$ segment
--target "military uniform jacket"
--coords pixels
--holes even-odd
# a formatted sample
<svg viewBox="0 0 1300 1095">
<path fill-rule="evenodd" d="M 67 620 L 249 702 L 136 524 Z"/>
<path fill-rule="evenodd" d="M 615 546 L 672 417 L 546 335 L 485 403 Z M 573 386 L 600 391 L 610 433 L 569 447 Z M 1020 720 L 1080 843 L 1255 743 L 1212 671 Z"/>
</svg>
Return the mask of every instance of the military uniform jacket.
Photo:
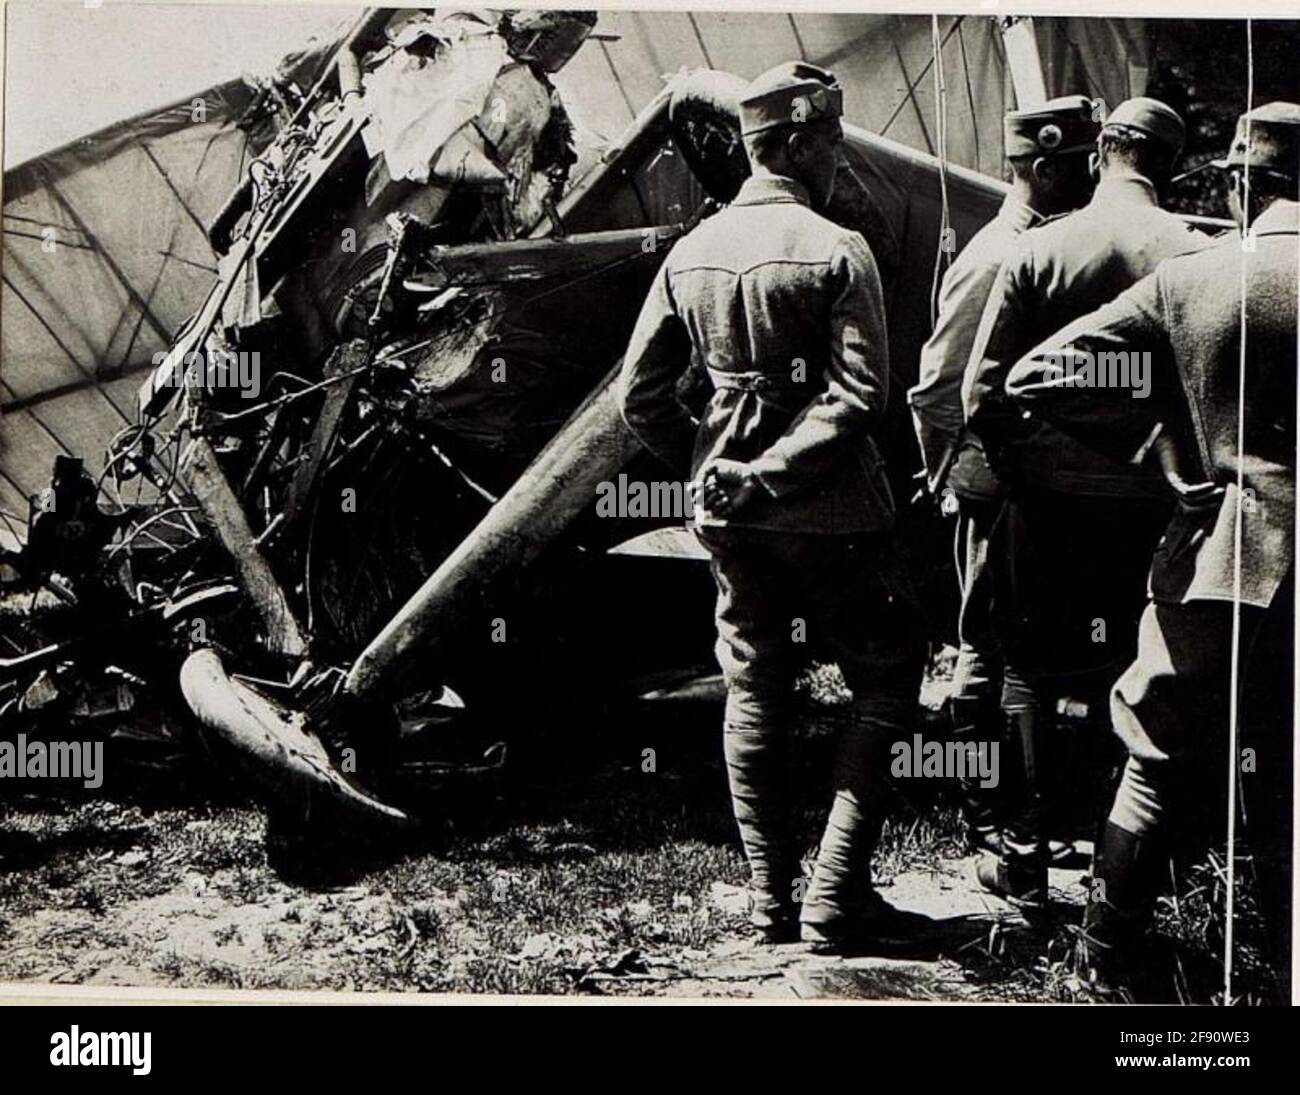
<svg viewBox="0 0 1300 1095">
<path fill-rule="evenodd" d="M 811 211 L 806 189 L 794 181 L 760 171 L 748 179 L 731 205 L 706 220 L 676 244 L 659 270 L 633 332 L 620 375 L 619 397 L 624 419 L 645 445 L 679 473 L 695 475 L 706 461 L 720 457 L 749 463 L 765 492 L 727 520 L 697 508 L 696 523 L 815 533 L 878 531 L 893 524 L 894 504 L 872 433 L 884 414 L 888 390 L 888 354 L 882 291 L 875 261 L 863 237 Z M 676 381 L 690 365 L 706 368 L 715 389 L 698 425 L 676 397 Z"/>
<path fill-rule="evenodd" d="M 956 452 L 946 482 L 963 496 L 994 497 L 1003 491 L 986 460 L 977 436 L 965 431 L 961 389 L 984 309 L 998 275 L 1025 230 L 1043 219 L 1029 207 L 1009 194 L 995 217 L 971 238 L 946 272 L 941 285 L 938 315 L 934 330 L 921 351 L 918 382 L 907 394 L 928 477 L 935 476 L 950 445 Z"/>
<path fill-rule="evenodd" d="M 1152 185 L 1138 175 L 1104 177 L 1087 207 L 1026 232 L 988 300 L 964 381 L 963 396 L 970 427 L 993 449 L 1014 441 L 1010 462 L 1027 485 L 1069 493 L 1129 497 L 1161 497 L 1166 493 L 1158 475 L 1145 468 L 1124 467 L 1042 424 L 1028 432 L 1007 397 L 1004 386 L 1011 367 L 1023 354 L 1071 321 L 1101 306 L 1154 270 L 1163 259 L 1197 250 L 1211 242 L 1176 216 L 1159 208 Z"/>
<path fill-rule="evenodd" d="M 1152 561 L 1151 592 L 1159 602 L 1233 600 L 1238 471 L 1246 493 L 1242 500 L 1241 599 L 1246 604 L 1266 608 L 1293 565 L 1295 424 L 1297 351 L 1297 272 L 1300 267 L 1300 205 L 1278 200 L 1254 224 L 1255 251 L 1245 250 L 1235 235 L 1198 254 L 1170 260 L 1110 304 L 1068 326 L 1013 366 L 1008 392 L 1030 410 L 1117 459 L 1142 457 L 1159 429 L 1171 432 L 1190 480 L 1199 473 L 1227 489 L 1220 504 L 1201 516 L 1177 513 Z M 1070 346 L 1089 352 L 1150 349 L 1154 357 L 1150 397 L 1136 400 L 1125 389 L 1080 386 L 1077 373 L 1052 356 Z M 1242 367 L 1241 280 L 1244 268 L 1247 289 L 1243 458 L 1238 462 L 1238 388 Z"/>
</svg>

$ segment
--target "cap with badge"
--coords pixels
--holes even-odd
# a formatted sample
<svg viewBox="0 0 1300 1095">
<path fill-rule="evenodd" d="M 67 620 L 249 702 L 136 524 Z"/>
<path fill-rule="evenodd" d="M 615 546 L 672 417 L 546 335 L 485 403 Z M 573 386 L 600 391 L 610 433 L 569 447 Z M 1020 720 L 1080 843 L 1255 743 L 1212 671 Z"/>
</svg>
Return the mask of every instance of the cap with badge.
<svg viewBox="0 0 1300 1095">
<path fill-rule="evenodd" d="M 742 135 L 748 135 L 787 124 L 812 122 L 839 117 L 843 114 L 842 90 L 831 72 L 804 62 L 788 62 L 770 69 L 753 80 L 739 101 L 739 112 Z"/>
<path fill-rule="evenodd" d="M 1117 131 L 1155 141 L 1165 146 L 1176 155 L 1181 151 L 1185 140 L 1186 131 L 1184 122 L 1177 112 L 1166 104 L 1154 98 L 1140 96 L 1126 100 L 1118 105 L 1106 117 L 1102 125 L 1102 133 Z"/>
<path fill-rule="evenodd" d="M 1293 179 L 1300 178 L 1300 104 L 1276 101 L 1261 106 L 1239 117 L 1234 140 L 1226 157 L 1213 162 L 1214 166 L 1221 168 L 1244 166 L 1285 176 Z"/>
<path fill-rule="evenodd" d="M 1004 142 L 1006 157 L 1049 156 L 1090 149 L 1095 145 L 1100 126 L 1094 115 L 1094 102 L 1083 95 L 1055 98 L 1032 108 L 1008 112 L 1004 118 Z"/>
</svg>

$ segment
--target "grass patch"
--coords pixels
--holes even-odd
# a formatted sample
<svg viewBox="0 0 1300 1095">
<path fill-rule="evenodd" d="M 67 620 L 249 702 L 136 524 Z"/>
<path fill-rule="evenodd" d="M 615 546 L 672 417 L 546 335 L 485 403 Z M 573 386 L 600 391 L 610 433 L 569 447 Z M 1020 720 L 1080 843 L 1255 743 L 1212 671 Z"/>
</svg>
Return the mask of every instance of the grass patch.
<svg viewBox="0 0 1300 1095">
<path fill-rule="evenodd" d="M 288 884 L 267 865 L 265 814 L 246 802 L 207 801 L 156 807 L 124 798 L 63 801 L 26 796 L 0 806 L 0 972 L 5 978 L 228 988 L 308 987 L 365 990 L 485 993 L 662 992 L 672 971 L 745 941 L 749 933 L 736 897 L 747 876 L 730 813 L 716 708 L 627 711 L 582 722 L 540 721 L 514 751 L 508 775 L 485 792 L 448 800 L 441 822 L 412 842 L 362 860 L 342 886 L 314 888 Z M 1067 930 L 999 929 L 952 961 L 977 999 L 1070 1000 Z M 1223 869 L 1212 857 L 1183 874 L 1177 896 L 1161 904 L 1154 935 L 1173 950 L 1186 1000 L 1211 1003 L 1221 977 Z M 943 789 L 927 786 L 893 802 L 873 868 L 882 887 L 911 872 L 943 873 L 964 850 L 964 822 Z M 793 777 L 799 812 L 811 845 L 824 820 L 834 732 L 850 714 L 837 672 L 818 669 L 803 681 Z M 1275 1000 L 1251 872 L 1243 862 L 1238 893 L 1238 1002 Z M 646 749 L 655 751 L 655 771 L 643 770 Z"/>
</svg>

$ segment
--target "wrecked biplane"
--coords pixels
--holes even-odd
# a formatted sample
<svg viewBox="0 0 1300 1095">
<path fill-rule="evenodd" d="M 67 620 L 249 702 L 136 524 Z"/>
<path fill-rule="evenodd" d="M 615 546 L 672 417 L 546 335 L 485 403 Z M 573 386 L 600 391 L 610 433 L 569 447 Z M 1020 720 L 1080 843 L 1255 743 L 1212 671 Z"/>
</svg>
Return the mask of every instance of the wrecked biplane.
<svg viewBox="0 0 1300 1095">
<path fill-rule="evenodd" d="M 662 477 L 620 421 L 610 384 L 651 277 L 674 242 L 735 193 L 748 170 L 735 119 L 740 78 L 711 70 L 678 73 L 589 171 L 570 178 L 580 158 L 564 103 L 550 80 L 595 31 L 592 12 L 460 13 L 376 10 L 362 17 L 306 92 L 286 75 L 263 86 L 250 110 L 275 132 L 207 229 L 219 266 L 208 293 L 138 391 L 138 417 L 110 442 L 98 481 L 69 457 L 33 509 L 28 542 L 5 560 L 15 575 L 1 605 L 15 652 L 0 658 L 0 717 L 26 721 L 93 709 L 119 713 L 150 691 L 199 724 L 206 745 L 230 758 L 286 825 L 404 824 L 436 810 L 436 799 L 398 780 L 407 729 L 524 697 L 543 671 L 619 680 L 628 691 L 709 671 L 709 578 L 681 521 L 594 513 L 598 488 L 620 475 Z M 829 215 L 868 238 L 885 284 L 895 376 L 884 446 L 893 474 L 905 477 L 918 463 L 903 398 L 927 331 L 942 228 L 967 238 L 997 210 L 1002 184 L 847 125 L 847 149 Z M 638 627 L 638 613 L 669 608 L 674 643 Z M 478 773 L 502 761 L 496 747 L 439 771 Z M 138 499 L 107 514 L 93 502 L 97 485 Z M 687 376 L 681 398 L 702 404 L 708 381 Z M 608 642 L 619 621 L 632 633 Z"/>
</svg>

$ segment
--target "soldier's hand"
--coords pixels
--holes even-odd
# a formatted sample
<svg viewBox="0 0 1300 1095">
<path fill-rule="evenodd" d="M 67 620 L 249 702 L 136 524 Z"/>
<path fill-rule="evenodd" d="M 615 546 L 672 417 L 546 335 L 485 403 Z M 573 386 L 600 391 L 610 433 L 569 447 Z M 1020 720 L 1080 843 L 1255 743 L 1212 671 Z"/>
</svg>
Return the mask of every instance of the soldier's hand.
<svg viewBox="0 0 1300 1095">
<path fill-rule="evenodd" d="M 762 487 L 746 463 L 718 458 L 700 471 L 697 496 L 707 510 L 719 516 L 727 516 L 740 509 L 762 492 Z"/>
<path fill-rule="evenodd" d="M 1179 452 L 1172 438 L 1162 432 L 1154 441 L 1149 459 L 1153 460 L 1161 470 L 1167 482 L 1177 495 L 1179 508 L 1186 512 L 1197 512 L 1217 508 L 1225 492 L 1223 488 L 1211 481 L 1190 481 L 1185 477 Z"/>
<path fill-rule="evenodd" d="M 1226 493 L 1225 488 L 1211 481 L 1188 484 L 1184 483 L 1177 488 L 1177 504 L 1180 510 L 1187 514 L 1201 514 L 1209 512 L 1217 512 Z"/>
<path fill-rule="evenodd" d="M 959 503 L 955 491 L 948 485 L 937 491 L 933 489 L 931 480 L 924 468 L 912 477 L 916 480 L 920 480 L 920 485 L 910 500 L 910 504 L 915 507 L 925 507 L 945 518 L 955 517 L 959 512 Z"/>
</svg>

